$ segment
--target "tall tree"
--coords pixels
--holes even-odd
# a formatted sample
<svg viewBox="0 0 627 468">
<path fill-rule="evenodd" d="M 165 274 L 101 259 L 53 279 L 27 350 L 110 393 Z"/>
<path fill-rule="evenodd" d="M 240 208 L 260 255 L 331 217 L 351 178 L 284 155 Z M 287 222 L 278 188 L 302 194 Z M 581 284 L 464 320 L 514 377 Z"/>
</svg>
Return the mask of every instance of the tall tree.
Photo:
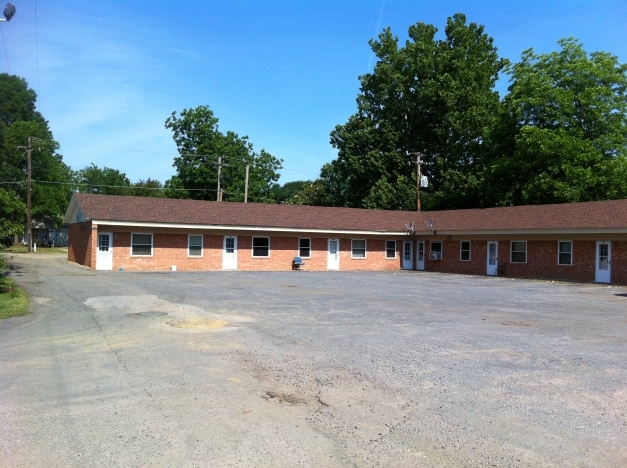
<svg viewBox="0 0 627 468">
<path fill-rule="evenodd" d="M 24 230 L 24 220 L 26 216 L 26 206 L 18 197 L 14 191 L 0 188 L 0 246 L 4 245 L 6 240 L 10 241 L 10 237 L 16 234 L 21 234 Z"/>
<path fill-rule="evenodd" d="M 6 130 L 4 142 L 4 149 L 0 163 L 0 171 L 2 179 L 14 183 L 10 186 L 17 194 L 19 199 L 24 203 L 27 198 L 27 158 L 24 150 L 15 147 L 27 145 L 28 137 L 34 137 L 38 140 L 33 145 L 33 149 L 31 153 L 32 181 L 31 199 L 32 203 L 32 219 L 45 222 L 49 225 L 59 225 L 66 210 L 71 196 L 71 170 L 63 161 L 62 157 L 57 151 L 59 145 L 54 139 L 45 122 L 35 121 L 16 121 Z"/>
<path fill-rule="evenodd" d="M 218 120 L 208 106 L 200 106 L 194 109 L 184 109 L 179 115 L 175 112 L 166 120 L 165 127 L 171 129 L 180 155 L 173 160 L 177 172 L 176 176 L 166 183 L 166 193 L 175 197 L 211 200 L 217 200 L 218 156 L 222 156 L 221 179 L 221 187 L 224 191 L 223 200 L 236 201 L 243 201 L 245 188 L 245 168 L 248 163 L 249 169 L 248 201 L 273 202 L 273 188 L 279 177 L 278 171 L 281 167 L 282 160 L 276 158 L 262 149 L 259 153 L 255 152 L 252 145 L 246 136 L 241 137 L 231 131 L 223 133 L 219 130 Z M 183 188 L 187 192 L 171 190 L 175 188 Z"/>
<path fill-rule="evenodd" d="M 33 219 L 46 222 L 51 225 L 57 225 L 61 222 L 71 195 L 71 172 L 58 151 L 59 147 L 42 115 L 36 109 L 36 94 L 22 78 L 4 73 L 0 75 L 0 179 L 13 190 L 19 203 L 25 203 L 27 196 L 27 159 L 23 149 L 18 150 L 15 146 L 27 146 L 28 137 L 34 137 L 38 139 L 32 152 L 32 211 Z M 26 219 L 25 212 L 21 223 L 25 224 Z"/>
<path fill-rule="evenodd" d="M 494 84 L 508 61 L 499 58 L 492 39 L 484 31 L 484 27 L 473 23 L 467 24 L 464 14 L 457 14 L 447 20 L 444 39 L 436 39 L 437 28 L 420 22 L 408 29 L 409 38 L 403 47 L 399 47 L 398 40 L 388 28 L 369 44 L 378 60 L 373 72 L 360 77 L 361 89 L 357 99 L 358 111 L 343 125 L 338 125 L 331 134 L 331 144 L 338 149 L 338 157 L 332 164 L 335 168 L 325 171 L 341 182 L 342 188 L 336 187 L 337 193 L 330 193 L 337 205 L 398 209 L 413 209 L 416 204 L 414 152 L 424 153 L 422 170 L 430 179 L 430 190 L 422 205 L 428 208 L 468 207 L 480 205 L 486 141 L 497 122 L 500 100 Z"/>
<path fill-rule="evenodd" d="M 490 190 L 491 203 L 495 205 L 510 205 L 573 202 L 627 197 L 627 65 L 620 64 L 615 56 L 602 52 L 588 54 L 577 40 L 570 38 L 558 41 L 562 50 L 537 56 L 531 48 L 525 51 L 520 62 L 510 67 L 511 81 L 502 116 L 500 138 L 495 140 L 497 157 L 492 163 L 487 186 Z"/>
<path fill-rule="evenodd" d="M 126 174 L 116 169 L 110 168 L 105 166 L 101 168 L 92 163 L 84 168 L 77 171 L 76 176 L 76 181 L 79 192 L 86 193 L 113 195 L 132 195 L 131 183 Z"/>
</svg>

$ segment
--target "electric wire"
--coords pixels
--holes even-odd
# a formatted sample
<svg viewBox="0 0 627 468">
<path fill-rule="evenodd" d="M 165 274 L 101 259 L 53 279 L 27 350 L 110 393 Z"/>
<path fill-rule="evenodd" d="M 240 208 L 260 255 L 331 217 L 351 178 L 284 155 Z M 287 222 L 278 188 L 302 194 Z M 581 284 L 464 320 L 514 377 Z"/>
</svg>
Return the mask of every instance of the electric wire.
<svg viewBox="0 0 627 468">
<path fill-rule="evenodd" d="M 40 104 L 41 98 L 40 95 L 40 81 L 38 51 L 38 23 L 37 4 L 37 0 L 35 0 L 35 15 L 36 35 L 35 33 L 36 39 L 36 58 L 37 80 L 37 91 L 38 103 Z M 38 106 L 40 109 L 40 105 Z"/>
<path fill-rule="evenodd" d="M 2 24 L 0 21 L 0 31 L 2 34 L 2 38 L 4 46 L 5 54 L 7 63 L 8 73 L 11 74 L 10 69 L 8 54 L 6 46 Z"/>
</svg>

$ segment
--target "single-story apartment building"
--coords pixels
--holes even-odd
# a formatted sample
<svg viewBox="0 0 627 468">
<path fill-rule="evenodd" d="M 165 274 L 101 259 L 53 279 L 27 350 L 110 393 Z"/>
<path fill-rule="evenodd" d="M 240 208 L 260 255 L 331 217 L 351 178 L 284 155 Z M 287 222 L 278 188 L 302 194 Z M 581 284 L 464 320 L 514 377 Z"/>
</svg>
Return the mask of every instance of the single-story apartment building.
<svg viewBox="0 0 627 468">
<path fill-rule="evenodd" d="M 627 200 L 425 212 L 376 210 L 272 204 L 222 202 L 85 194 L 73 195 L 63 222 L 69 226 L 68 260 L 100 270 L 291 270 L 294 257 L 301 257 L 306 270 L 421 270 L 464 274 L 553 279 L 604 283 L 627 284 Z"/>
</svg>

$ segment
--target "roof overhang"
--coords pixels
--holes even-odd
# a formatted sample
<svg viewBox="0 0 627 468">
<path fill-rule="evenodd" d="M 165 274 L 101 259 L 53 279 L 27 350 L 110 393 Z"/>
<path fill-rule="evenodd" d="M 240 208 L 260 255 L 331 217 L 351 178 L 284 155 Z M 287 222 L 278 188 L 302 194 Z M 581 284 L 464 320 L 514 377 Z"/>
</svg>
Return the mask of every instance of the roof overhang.
<svg viewBox="0 0 627 468">
<path fill-rule="evenodd" d="M 274 227 L 260 226 L 215 225 L 207 224 L 189 224 L 167 223 L 118 221 L 106 220 L 99 220 L 93 219 L 93 224 L 100 226 L 122 226 L 144 228 L 159 228 L 182 229 L 205 230 L 234 231 L 257 231 L 280 232 L 309 233 L 332 234 L 376 235 L 395 236 L 401 236 L 408 234 L 403 231 L 389 231 L 381 230 L 377 231 L 357 230 L 345 230 L 323 229 Z"/>
<path fill-rule="evenodd" d="M 63 223 L 64 224 L 70 224 L 71 220 L 71 216 L 78 202 L 77 201 L 75 196 L 73 195 L 71 199 L 68 207 L 64 216 Z"/>
</svg>

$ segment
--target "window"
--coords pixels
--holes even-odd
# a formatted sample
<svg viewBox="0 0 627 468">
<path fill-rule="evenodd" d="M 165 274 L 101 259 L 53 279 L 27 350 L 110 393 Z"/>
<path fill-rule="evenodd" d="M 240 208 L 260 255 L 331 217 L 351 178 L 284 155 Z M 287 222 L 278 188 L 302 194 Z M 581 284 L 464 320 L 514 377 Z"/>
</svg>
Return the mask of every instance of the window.
<svg viewBox="0 0 627 468">
<path fill-rule="evenodd" d="M 131 253 L 132 256 L 152 256 L 152 246 L 153 238 L 152 234 L 132 234 L 132 238 Z"/>
<path fill-rule="evenodd" d="M 202 257 L 203 253 L 203 235 L 188 235 L 188 256 L 193 257 Z"/>
<path fill-rule="evenodd" d="M 527 263 L 527 241 L 511 241 L 511 263 Z"/>
<path fill-rule="evenodd" d="M 391 259 L 392 259 L 396 258 L 396 241 L 394 240 L 387 240 L 386 243 L 386 258 Z"/>
<path fill-rule="evenodd" d="M 309 238 L 300 238 L 299 241 L 299 256 L 302 258 L 310 258 L 311 256 L 311 239 Z"/>
<path fill-rule="evenodd" d="M 431 241 L 430 244 L 430 249 L 429 260 L 441 260 L 442 258 L 442 242 L 440 241 Z"/>
<path fill-rule="evenodd" d="M 270 237 L 253 237 L 252 242 L 252 257 L 270 257 Z"/>
<path fill-rule="evenodd" d="M 572 241 L 558 241 L 558 265 L 572 265 Z"/>
<path fill-rule="evenodd" d="M 352 252 L 351 254 L 352 258 L 366 258 L 366 240 L 352 240 Z"/>
<path fill-rule="evenodd" d="M 463 261 L 470 261 L 471 259 L 471 242 L 469 241 L 461 241 L 460 244 L 460 260 Z"/>
</svg>

